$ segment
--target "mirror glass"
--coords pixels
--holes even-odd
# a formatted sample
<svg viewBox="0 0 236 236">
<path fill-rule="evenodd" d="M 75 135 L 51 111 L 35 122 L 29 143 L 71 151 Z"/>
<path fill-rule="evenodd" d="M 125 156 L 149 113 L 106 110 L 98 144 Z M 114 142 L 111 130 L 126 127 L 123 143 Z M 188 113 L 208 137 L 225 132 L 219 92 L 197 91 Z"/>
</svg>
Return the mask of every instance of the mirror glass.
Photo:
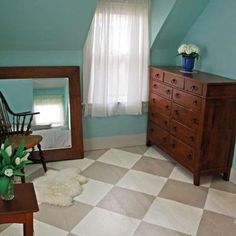
<svg viewBox="0 0 236 236">
<path fill-rule="evenodd" d="M 71 120 L 70 113 L 69 78 L 35 78 L 33 79 L 10 79 L 0 79 L 0 88 L 13 112 L 20 112 L 29 111 L 40 112 L 40 114 L 34 116 L 34 119 L 32 123 L 32 130 L 33 134 L 40 134 L 43 138 L 41 145 L 43 150 L 47 150 L 71 148 Z"/>
</svg>

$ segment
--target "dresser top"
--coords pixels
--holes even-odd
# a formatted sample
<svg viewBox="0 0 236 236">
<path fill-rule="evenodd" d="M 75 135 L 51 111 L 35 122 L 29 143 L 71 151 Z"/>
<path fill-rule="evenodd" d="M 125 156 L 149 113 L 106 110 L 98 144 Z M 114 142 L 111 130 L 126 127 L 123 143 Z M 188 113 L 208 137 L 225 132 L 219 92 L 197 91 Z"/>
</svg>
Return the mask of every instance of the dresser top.
<svg viewBox="0 0 236 236">
<path fill-rule="evenodd" d="M 167 66 L 150 66 L 151 68 L 155 68 L 160 69 L 169 73 L 172 73 L 180 77 L 194 79 L 192 80 L 196 80 L 202 83 L 211 84 L 218 84 L 223 83 L 232 84 L 236 85 L 236 80 L 230 79 L 225 77 L 212 74 L 204 72 L 199 71 L 195 71 L 192 73 L 187 73 L 181 72 L 181 67 Z"/>
</svg>

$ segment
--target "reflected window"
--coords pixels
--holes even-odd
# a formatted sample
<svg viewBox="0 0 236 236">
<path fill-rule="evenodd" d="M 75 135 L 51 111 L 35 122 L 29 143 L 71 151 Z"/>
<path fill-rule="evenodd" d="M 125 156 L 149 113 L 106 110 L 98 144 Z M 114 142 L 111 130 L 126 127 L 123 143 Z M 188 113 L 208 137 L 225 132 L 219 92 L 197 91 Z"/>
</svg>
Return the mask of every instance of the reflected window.
<svg viewBox="0 0 236 236">
<path fill-rule="evenodd" d="M 35 112 L 40 112 L 40 114 L 36 116 L 35 117 L 35 125 L 50 124 L 54 127 L 61 126 L 65 126 L 65 118 L 64 97 L 61 95 L 47 95 L 49 96 L 42 95 L 44 96 L 37 95 L 39 96 L 34 96 L 33 101 L 33 108 Z"/>
</svg>

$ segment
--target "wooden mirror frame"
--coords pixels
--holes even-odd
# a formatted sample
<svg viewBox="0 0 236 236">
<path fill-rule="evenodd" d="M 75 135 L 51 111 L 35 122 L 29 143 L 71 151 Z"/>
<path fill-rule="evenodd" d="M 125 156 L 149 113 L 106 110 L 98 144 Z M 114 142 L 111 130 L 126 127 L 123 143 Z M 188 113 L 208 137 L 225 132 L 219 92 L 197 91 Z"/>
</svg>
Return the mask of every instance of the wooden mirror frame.
<svg viewBox="0 0 236 236">
<path fill-rule="evenodd" d="M 48 150 L 44 150 L 45 161 L 54 161 L 74 159 L 78 159 L 83 158 L 84 154 L 83 145 L 82 118 L 81 113 L 81 107 L 80 84 L 80 68 L 77 66 L 46 66 L 44 67 L 0 67 L 0 79 L 31 79 L 38 78 L 42 79 L 51 78 L 69 78 L 69 96 L 70 100 L 71 134 L 71 141 L 72 147 L 68 148 Z"/>
</svg>

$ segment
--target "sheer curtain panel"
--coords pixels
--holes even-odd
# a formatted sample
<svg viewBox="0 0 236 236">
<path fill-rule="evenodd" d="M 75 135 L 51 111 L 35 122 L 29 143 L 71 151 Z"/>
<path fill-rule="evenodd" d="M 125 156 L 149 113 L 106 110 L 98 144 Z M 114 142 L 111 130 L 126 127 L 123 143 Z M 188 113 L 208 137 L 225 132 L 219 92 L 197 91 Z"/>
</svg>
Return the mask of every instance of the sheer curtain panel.
<svg viewBox="0 0 236 236">
<path fill-rule="evenodd" d="M 149 0 L 100 0 L 97 7 L 84 48 L 84 63 L 83 86 L 84 102 L 87 112 L 93 116 L 108 116 L 122 114 L 142 114 L 142 102 L 148 101 L 148 75 L 149 53 Z"/>
</svg>

